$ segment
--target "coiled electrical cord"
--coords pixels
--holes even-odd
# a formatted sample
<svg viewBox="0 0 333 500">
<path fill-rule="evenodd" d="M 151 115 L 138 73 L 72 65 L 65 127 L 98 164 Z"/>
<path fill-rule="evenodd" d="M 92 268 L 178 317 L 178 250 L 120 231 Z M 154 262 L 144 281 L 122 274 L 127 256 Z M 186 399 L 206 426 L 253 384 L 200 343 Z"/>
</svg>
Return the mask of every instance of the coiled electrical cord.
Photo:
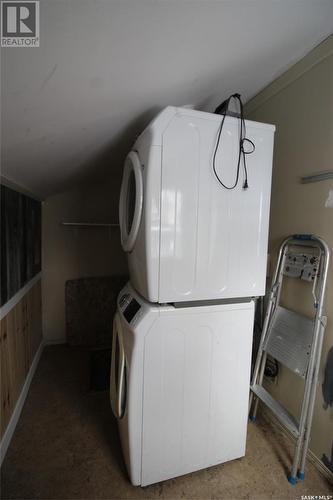
<svg viewBox="0 0 333 500">
<path fill-rule="evenodd" d="M 246 129 L 243 109 L 243 105 L 240 94 L 237 93 L 232 95 L 215 109 L 215 113 L 223 116 L 219 129 L 216 143 L 213 156 L 213 169 L 215 176 L 218 181 L 225 189 L 232 190 L 237 186 L 239 180 L 241 161 L 243 158 L 244 178 L 243 189 L 248 189 L 248 175 L 246 161 L 246 154 L 252 154 L 255 150 L 255 144 L 249 139 L 245 137 L 246 133 Z M 234 99 L 238 102 L 240 110 L 240 127 L 239 150 L 237 165 L 236 176 L 234 184 L 227 186 L 222 180 L 218 174 L 216 168 L 216 156 L 219 146 L 222 132 L 229 105 L 232 99 Z M 245 141 L 252 145 L 252 151 L 244 151 L 244 145 Z"/>
</svg>

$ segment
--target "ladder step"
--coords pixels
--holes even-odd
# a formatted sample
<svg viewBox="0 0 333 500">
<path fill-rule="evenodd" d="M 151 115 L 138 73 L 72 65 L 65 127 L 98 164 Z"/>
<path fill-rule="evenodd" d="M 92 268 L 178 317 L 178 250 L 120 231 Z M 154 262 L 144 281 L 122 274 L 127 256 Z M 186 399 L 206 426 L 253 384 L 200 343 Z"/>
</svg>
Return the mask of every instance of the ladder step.
<svg viewBox="0 0 333 500">
<path fill-rule="evenodd" d="M 297 420 L 276 400 L 260 385 L 252 385 L 251 388 L 252 392 L 271 410 L 278 419 L 295 437 L 299 437 L 299 424 Z"/>
<path fill-rule="evenodd" d="M 272 319 L 269 335 L 265 347 L 265 351 L 278 361 L 298 375 L 305 378 L 309 362 L 314 330 L 314 321 L 300 314 L 280 306 L 277 306 L 274 316 Z"/>
</svg>

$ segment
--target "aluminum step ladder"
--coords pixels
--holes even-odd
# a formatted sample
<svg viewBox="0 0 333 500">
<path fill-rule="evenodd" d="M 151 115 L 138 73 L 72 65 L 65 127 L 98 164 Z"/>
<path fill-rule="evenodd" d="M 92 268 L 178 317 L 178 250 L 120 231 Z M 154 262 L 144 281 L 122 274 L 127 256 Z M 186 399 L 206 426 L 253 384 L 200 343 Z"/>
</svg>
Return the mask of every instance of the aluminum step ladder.
<svg viewBox="0 0 333 500">
<path fill-rule="evenodd" d="M 326 318 L 323 314 L 324 301 L 328 271 L 330 252 L 329 247 L 323 239 L 315 235 L 295 234 L 285 239 L 280 247 L 277 265 L 274 275 L 257 356 L 252 378 L 250 390 L 250 420 L 255 421 L 259 400 L 265 404 L 273 413 L 284 427 L 288 429 L 296 439 L 295 451 L 292 465 L 288 481 L 292 484 L 297 484 L 297 479 L 304 479 L 304 472 L 306 456 L 309 442 L 320 362 L 323 338 L 326 324 Z M 295 419 L 278 401 L 273 398 L 263 386 L 263 382 L 267 355 L 272 357 L 304 379 L 304 391 L 299 420 Z M 284 276 L 312 282 L 312 290 L 314 313 L 312 319 L 280 306 L 280 299 Z"/>
</svg>

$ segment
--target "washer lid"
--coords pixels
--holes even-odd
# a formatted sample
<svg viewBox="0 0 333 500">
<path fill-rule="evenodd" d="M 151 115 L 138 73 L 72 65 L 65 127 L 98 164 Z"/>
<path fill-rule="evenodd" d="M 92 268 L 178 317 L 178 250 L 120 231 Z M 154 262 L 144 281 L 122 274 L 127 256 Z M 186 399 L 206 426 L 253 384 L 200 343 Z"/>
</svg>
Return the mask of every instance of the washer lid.
<svg viewBox="0 0 333 500">
<path fill-rule="evenodd" d="M 119 213 L 121 237 L 121 243 L 124 251 L 129 252 L 133 250 L 141 221 L 143 201 L 143 184 L 141 164 L 138 154 L 132 150 L 126 158 L 125 162 L 122 182 L 120 196 L 119 209 Z"/>
</svg>

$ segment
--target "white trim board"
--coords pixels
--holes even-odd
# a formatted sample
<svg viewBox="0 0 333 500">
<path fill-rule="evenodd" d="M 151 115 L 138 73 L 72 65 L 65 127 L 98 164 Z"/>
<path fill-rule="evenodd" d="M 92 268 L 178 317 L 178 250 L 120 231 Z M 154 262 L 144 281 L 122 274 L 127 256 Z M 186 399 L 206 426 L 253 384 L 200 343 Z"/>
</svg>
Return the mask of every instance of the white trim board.
<svg viewBox="0 0 333 500">
<path fill-rule="evenodd" d="M 0 467 L 4 459 L 19 419 L 33 378 L 35 372 L 44 347 L 44 343 L 42 340 L 35 355 L 27 376 L 16 404 L 7 427 L 0 444 Z"/>
<path fill-rule="evenodd" d="M 14 307 L 17 305 L 30 289 L 40 280 L 42 276 L 42 272 L 41 271 L 28 282 L 10 299 L 0 308 L 0 320 L 4 318 L 10 311 Z"/>
</svg>

